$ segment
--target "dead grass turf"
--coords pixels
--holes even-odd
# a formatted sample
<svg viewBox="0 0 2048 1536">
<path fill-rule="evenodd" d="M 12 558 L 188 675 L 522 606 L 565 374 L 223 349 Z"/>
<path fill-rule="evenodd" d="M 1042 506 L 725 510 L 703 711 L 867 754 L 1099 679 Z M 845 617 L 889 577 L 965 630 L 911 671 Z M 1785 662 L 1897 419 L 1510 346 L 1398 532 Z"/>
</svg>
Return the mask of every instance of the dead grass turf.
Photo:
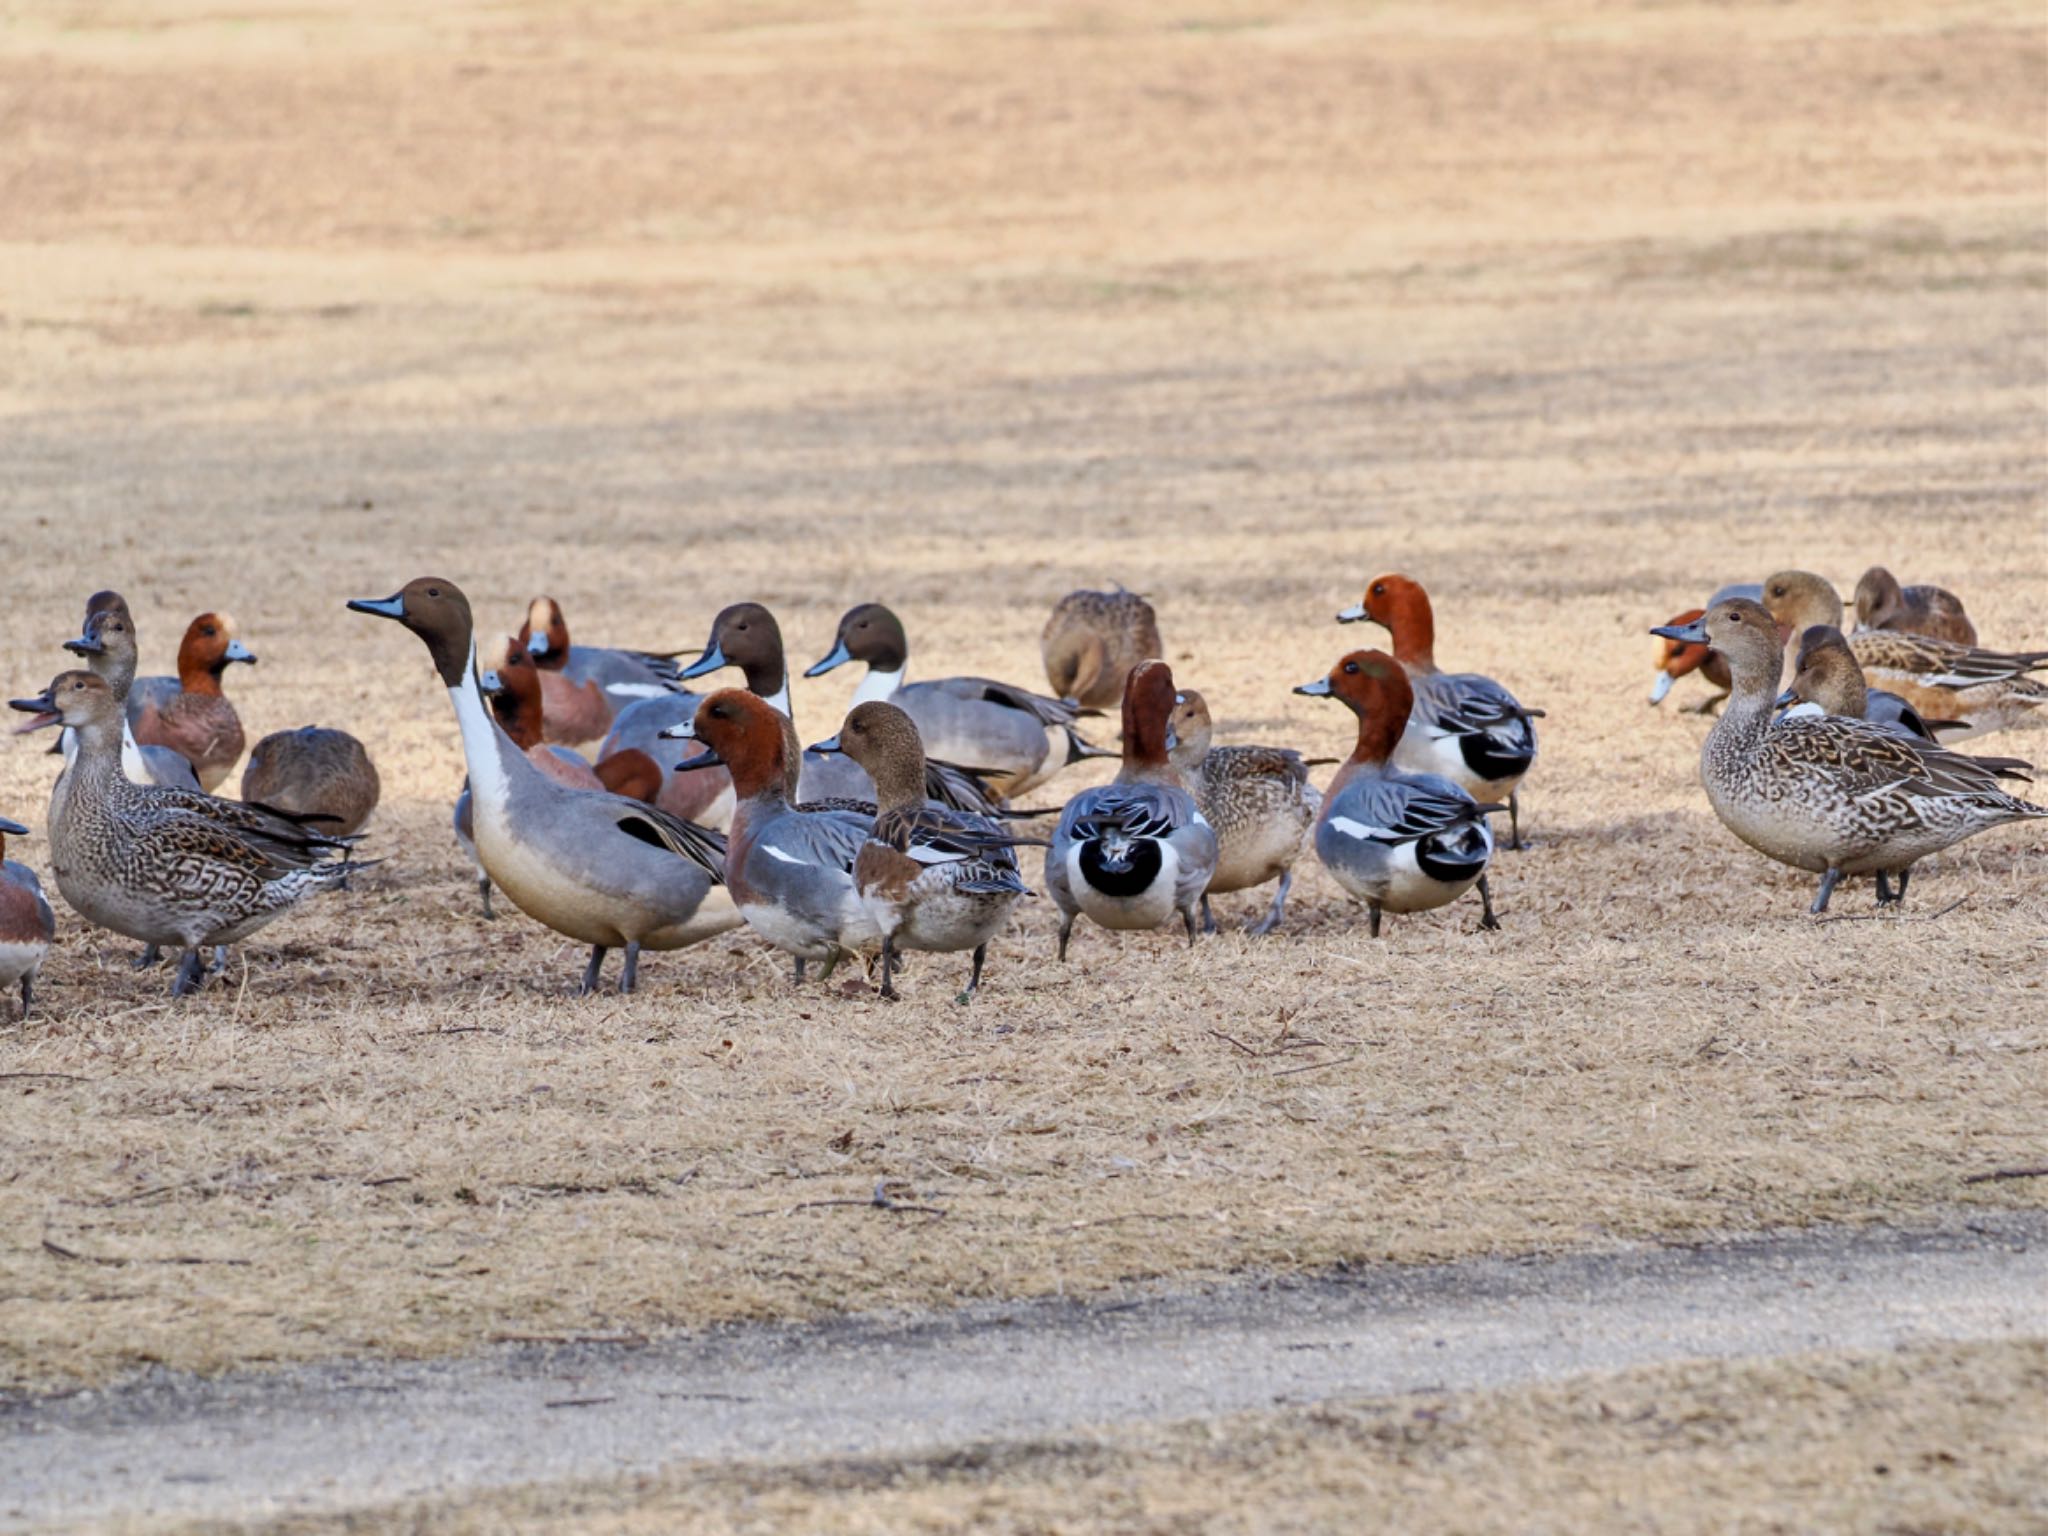
<svg viewBox="0 0 2048 1536">
<path fill-rule="evenodd" d="M 199 608 L 232 608 L 264 664 L 230 680 L 253 734 L 312 719 L 356 729 L 385 772 L 375 873 L 247 946 L 227 986 L 176 1010 L 117 944 L 67 918 L 36 1019 L 0 1034 L 0 1288 L 11 1297 L 0 1374 L 24 1387 L 316 1356 L 1066 1290 L 1348 1259 L 1424 1259 L 2041 1198 L 2041 1183 L 1962 1180 L 2044 1161 L 2041 942 L 2048 886 L 2038 834 L 1995 833 L 1924 867 L 1912 920 L 1810 924 L 1808 881 L 1761 863 L 1715 825 L 1693 777 L 1699 723 L 1646 710 L 1651 624 L 1723 581 L 1805 564 L 1847 583 L 1872 559 L 1964 591 L 1989 642 L 2044 645 L 2041 19 L 1994 5 L 1878 22 L 1854 7 L 1622 9 L 1563 4 L 1535 9 L 866 11 L 496 7 L 43 9 L 0 32 L 0 292 L 6 293 L 10 688 L 45 682 L 93 587 L 128 591 L 155 659 Z M 984 999 L 958 1011 L 952 963 L 916 960 L 902 1006 L 787 983 L 784 965 L 741 936 L 647 963 L 639 998 L 569 999 L 579 956 L 518 916 L 485 926 L 444 822 L 460 771 L 452 720 L 416 643 L 339 608 L 436 569 L 505 626 L 543 588 L 595 642 L 694 644 L 725 600 L 769 601 L 805 663 L 849 601 L 881 595 L 908 618 L 916 667 L 1033 678 L 1043 610 L 1069 586 L 1119 578 L 1154 594 L 1178 674 L 1210 695 L 1223 736 L 1343 750 L 1344 717 L 1287 691 L 1369 636 L 1328 619 L 1382 568 L 1406 568 L 1437 592 L 1444 660 L 1493 672 L 1550 715 L 1526 808 L 1537 846 L 1499 864 L 1500 935 L 1463 910 L 1396 923 L 1377 945 L 1318 874 L 1273 942 L 1082 935 L 1061 970 L 1042 903 L 998 947 Z M 52 769 L 27 743 L 0 757 L 0 807 L 37 824 Z M 821 734 L 846 702 L 842 674 L 798 687 L 798 718 Z M 882 1180 L 943 1218 L 806 1202 L 866 1195 Z"/>
</svg>

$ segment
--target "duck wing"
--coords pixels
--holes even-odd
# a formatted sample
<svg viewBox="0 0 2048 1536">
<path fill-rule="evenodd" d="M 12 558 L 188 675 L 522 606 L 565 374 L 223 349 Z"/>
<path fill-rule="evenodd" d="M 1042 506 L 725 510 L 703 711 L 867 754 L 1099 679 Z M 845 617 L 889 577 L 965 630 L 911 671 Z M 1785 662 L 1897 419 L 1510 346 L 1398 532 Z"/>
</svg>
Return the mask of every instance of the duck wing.
<svg viewBox="0 0 2048 1536">
<path fill-rule="evenodd" d="M 2018 760 L 1976 758 L 1923 742 L 1878 725 L 1842 716 L 1787 718 L 1765 735 L 1765 750 L 1795 771 L 1820 772 L 1855 799 L 1896 792 L 1927 799 L 1992 797 L 2001 802 L 2012 799 L 1999 785 L 2000 774 Z"/>
<path fill-rule="evenodd" d="M 605 797 L 616 811 L 616 825 L 620 831 L 641 841 L 663 848 L 705 869 L 716 883 L 724 882 L 727 841 L 723 834 L 639 801 L 608 793 Z"/>
<path fill-rule="evenodd" d="M 1330 808 L 1326 818 L 1333 827 L 1352 836 L 1390 844 L 1412 842 L 1480 822 L 1486 810 L 1455 785 L 1444 779 L 1419 777 L 1355 779 Z"/>
<path fill-rule="evenodd" d="M 959 698 L 989 703 L 1028 714 L 1044 726 L 1066 726 L 1084 715 L 1099 715 L 1099 711 L 1084 709 L 1077 704 L 1034 693 L 1029 690 L 983 678 L 955 677 L 928 682 L 922 685 Z"/>
<path fill-rule="evenodd" d="M 2048 664 L 2048 651 L 2007 653 L 1962 645 L 1904 631 L 1866 629 L 1848 637 L 1853 656 L 1866 671 L 1875 670 L 1907 675 L 1926 685 L 1961 690 L 1985 684 L 2011 680 Z"/>
</svg>

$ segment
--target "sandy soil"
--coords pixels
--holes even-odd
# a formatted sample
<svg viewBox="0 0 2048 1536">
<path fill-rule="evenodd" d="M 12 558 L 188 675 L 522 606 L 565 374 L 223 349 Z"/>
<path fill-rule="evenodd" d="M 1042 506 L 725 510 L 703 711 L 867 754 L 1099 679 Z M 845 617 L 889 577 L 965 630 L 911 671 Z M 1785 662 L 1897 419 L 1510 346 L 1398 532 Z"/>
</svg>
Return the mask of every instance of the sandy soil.
<svg viewBox="0 0 2048 1536">
<path fill-rule="evenodd" d="M 263 664 L 229 681 L 253 734 L 316 719 L 361 733 L 385 773 L 371 876 L 250 944 L 224 988 L 181 1008 L 68 914 L 34 1020 L 0 1034 L 0 1375 L 24 1388 L 350 1354 L 458 1352 L 495 1339 L 1104 1290 L 1132 1280 L 1475 1254 L 2041 1200 L 2042 1180 L 1962 1181 L 2046 1161 L 2040 949 L 2048 886 L 2039 833 L 1990 834 L 1924 868 L 1908 919 L 1811 924 L 1806 880 L 1760 862 L 1712 821 L 1693 775 L 1700 723 L 1644 708 L 1654 623 L 1722 582 L 1804 564 L 1847 584 L 1871 560 L 1964 591 L 1988 642 L 2044 645 L 2044 28 L 2032 7 L 1526 7 L 709 7 L 44 5 L 0 29 L 0 409 L 7 411 L 8 686 L 46 682 L 92 588 L 129 593 L 153 670 L 193 612 L 229 607 Z M 998 947 L 982 1002 L 955 1010 L 951 966 L 919 960 L 901 1006 L 788 983 L 784 965 L 741 936 L 647 963 L 638 998 L 570 999 L 580 956 L 517 916 L 485 926 L 445 821 L 460 770 L 452 720 L 416 643 L 339 607 L 433 569 L 509 627 L 540 589 L 594 642 L 693 645 L 726 600 L 766 600 L 807 662 L 850 601 L 883 596 L 909 620 L 914 669 L 1037 678 L 1036 631 L 1060 592 L 1117 578 L 1154 595 L 1177 672 L 1211 697 L 1221 735 L 1342 751 L 1343 719 L 1287 692 L 1362 638 L 1329 617 L 1390 567 L 1436 592 L 1444 661 L 1494 672 L 1549 717 L 1526 807 L 1536 846 L 1498 867 L 1499 935 L 1462 907 L 1371 940 L 1330 882 L 1305 877 L 1288 930 L 1268 943 L 1083 935 L 1061 970 L 1043 903 Z M 0 810 L 37 824 L 53 763 L 25 743 L 0 756 Z M 918 1221 L 806 1200 L 866 1195 L 882 1179 L 947 1213 Z M 844 673 L 797 687 L 798 719 L 822 735 L 849 695 Z"/>
</svg>

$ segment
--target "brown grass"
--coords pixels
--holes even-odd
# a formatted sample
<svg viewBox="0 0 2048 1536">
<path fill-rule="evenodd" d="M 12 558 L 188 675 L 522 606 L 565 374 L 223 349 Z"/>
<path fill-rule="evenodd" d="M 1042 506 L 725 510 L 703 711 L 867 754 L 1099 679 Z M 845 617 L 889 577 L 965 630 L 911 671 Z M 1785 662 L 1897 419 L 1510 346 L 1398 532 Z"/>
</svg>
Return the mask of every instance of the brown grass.
<svg viewBox="0 0 2048 1536">
<path fill-rule="evenodd" d="M 1963 1186 L 1968 1173 L 2044 1161 L 2041 942 L 2048 886 L 2039 833 L 1990 834 L 1924 868 L 1913 921 L 1810 923 L 1808 881 L 1759 861 L 1712 821 L 1692 771 L 1700 724 L 1644 709 L 1653 623 L 1722 581 L 1804 564 L 1848 583 L 1871 560 L 1963 590 L 1989 642 L 2043 645 L 2043 26 L 2032 8 L 1977 6 L 1880 21 L 1857 7 L 1209 8 L 842 8 L 436 7 L 47 6 L 0 31 L 0 127 L 11 689 L 46 681 L 90 589 L 122 587 L 158 660 L 201 607 L 232 608 L 263 665 L 230 680 L 253 734 L 315 718 L 362 733 L 385 774 L 372 875 L 248 945 L 226 988 L 174 1009 L 118 943 L 66 917 L 36 1019 L 0 1034 L 0 1289 L 10 1296 L 0 1375 L 21 1386 L 104 1379 L 153 1360 L 203 1370 L 356 1351 L 448 1352 L 490 1339 L 1100 1288 L 1137 1278 L 1550 1247 L 1777 1223 L 1905 1217 L 1954 1200 L 2039 1201 L 2041 1181 Z M 638 998 L 570 999 L 578 955 L 517 915 L 484 926 L 445 819 L 460 768 L 449 712 L 415 642 L 338 606 L 435 569 L 506 626 L 544 588 L 591 641 L 694 644 L 726 600 L 769 601 L 806 662 L 849 601 L 884 596 L 909 619 L 916 668 L 1036 678 L 1036 629 L 1061 591 L 1117 577 L 1154 595 L 1176 667 L 1219 711 L 1219 736 L 1343 750 L 1344 718 L 1287 692 L 1365 636 L 1328 619 L 1381 569 L 1413 572 L 1437 594 L 1444 660 L 1492 671 L 1550 717 L 1525 809 L 1538 846 L 1499 864 L 1500 935 L 1465 910 L 1397 922 L 1378 944 L 1319 874 L 1272 942 L 1081 935 L 1061 970 L 1043 902 L 999 946 L 983 1000 L 955 1009 L 953 963 L 918 959 L 901 1006 L 788 983 L 784 963 L 741 936 L 647 963 Z M 0 758 L 0 809 L 38 824 L 53 765 L 27 743 Z M 948 1212 L 936 1220 L 798 1202 L 867 1193 L 886 1179 Z M 848 696 L 843 673 L 797 689 L 799 720 L 821 734 Z"/>
</svg>

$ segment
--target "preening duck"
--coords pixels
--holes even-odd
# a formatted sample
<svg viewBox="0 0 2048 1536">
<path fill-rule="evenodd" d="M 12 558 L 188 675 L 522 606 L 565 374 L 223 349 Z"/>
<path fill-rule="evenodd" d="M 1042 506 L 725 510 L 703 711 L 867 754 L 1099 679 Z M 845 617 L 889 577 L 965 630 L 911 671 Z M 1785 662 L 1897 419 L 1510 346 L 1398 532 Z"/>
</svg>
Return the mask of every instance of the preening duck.
<svg viewBox="0 0 2048 1536">
<path fill-rule="evenodd" d="M 344 836 L 360 831 L 380 799 L 380 778 L 362 742 L 343 730 L 309 726 L 265 736 L 251 752 L 241 780 L 241 798 L 309 820 L 329 835 Z"/>
<path fill-rule="evenodd" d="M 1858 629 L 1891 630 L 1924 635 L 1971 648 L 1977 644 L 1977 633 L 1960 599 L 1946 589 L 1931 585 L 1904 586 L 1883 566 L 1871 566 L 1858 581 L 1853 600 Z"/>
<path fill-rule="evenodd" d="M 1216 932 L 1209 897 L 1279 881 L 1268 913 L 1246 930 L 1253 935 L 1267 934 L 1282 922 L 1294 864 L 1319 813 L 1323 795 L 1308 781 L 1307 760 L 1291 749 L 1257 746 L 1212 746 L 1213 724 L 1206 700 L 1197 690 L 1179 690 L 1169 724 L 1168 755 L 1218 839 L 1218 860 L 1200 902 L 1204 932 Z"/>
<path fill-rule="evenodd" d="M 1118 586 L 1112 591 L 1077 590 L 1066 595 L 1055 606 L 1041 637 L 1042 656 L 1050 685 L 1057 698 L 1095 711 L 1119 706 L 1129 672 L 1141 661 L 1164 657 L 1154 609 L 1144 597 Z"/>
</svg>

